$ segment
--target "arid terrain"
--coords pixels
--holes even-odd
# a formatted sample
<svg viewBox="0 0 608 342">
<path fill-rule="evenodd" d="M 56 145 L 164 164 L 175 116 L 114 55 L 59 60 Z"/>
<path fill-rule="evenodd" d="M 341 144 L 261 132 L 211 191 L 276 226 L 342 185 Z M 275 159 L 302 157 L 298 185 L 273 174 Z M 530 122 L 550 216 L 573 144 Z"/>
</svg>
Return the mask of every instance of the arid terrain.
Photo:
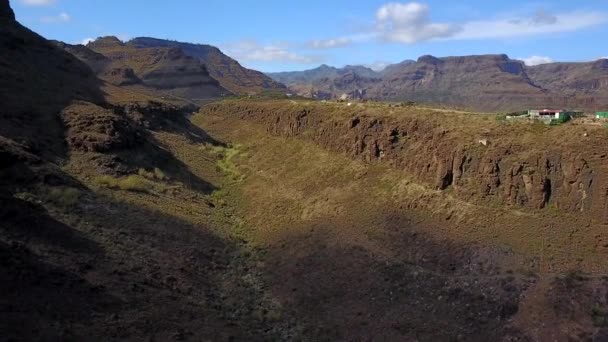
<svg viewBox="0 0 608 342">
<path fill-rule="evenodd" d="M 274 79 L 285 84 L 296 94 L 324 99 L 335 99 L 345 95 L 352 99 L 403 101 L 413 101 L 423 103 L 441 103 L 477 111 L 519 111 L 532 107 L 543 106 L 594 111 L 608 106 L 608 58 L 590 62 L 568 63 L 551 63 L 533 66 L 527 66 L 521 61 L 510 58 L 506 55 L 478 55 L 440 58 L 428 55 L 420 57 L 417 61 L 406 60 L 400 63 L 389 65 L 379 73 L 361 66 L 348 66 L 338 69 L 324 65 L 315 69 L 297 72 L 269 73 Z"/>
<path fill-rule="evenodd" d="M 126 43 L 108 36 L 83 46 L 46 40 L 17 22 L 7 0 L 0 2 L 0 325 L 0 340 L 6 341 L 608 341 L 608 129 L 599 121 L 590 124 L 577 120 L 559 125 L 512 121 L 497 113 L 474 113 L 427 106 L 374 102 L 338 103 L 284 97 L 285 87 L 260 73 L 244 68 L 213 47 L 139 37 Z M 534 77 L 549 79 L 550 70 Z"/>
</svg>

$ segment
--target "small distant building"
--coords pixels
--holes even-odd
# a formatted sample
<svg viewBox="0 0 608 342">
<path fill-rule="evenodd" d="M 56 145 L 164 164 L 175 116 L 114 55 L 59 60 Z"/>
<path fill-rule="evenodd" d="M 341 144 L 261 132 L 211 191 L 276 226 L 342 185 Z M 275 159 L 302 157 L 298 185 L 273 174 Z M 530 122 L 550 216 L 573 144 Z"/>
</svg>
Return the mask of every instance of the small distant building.
<svg viewBox="0 0 608 342">
<path fill-rule="evenodd" d="M 540 110 L 536 109 L 532 109 L 528 111 L 528 115 L 532 118 L 551 119 L 560 119 L 564 118 L 569 114 L 567 113 L 570 113 L 565 110 L 559 109 L 544 109 Z"/>
<path fill-rule="evenodd" d="M 608 119 L 608 112 L 597 112 L 595 116 L 597 120 L 598 119 Z"/>
<path fill-rule="evenodd" d="M 582 114 L 581 112 L 571 111 L 560 109 L 544 109 L 540 110 L 536 109 L 532 109 L 528 111 L 528 117 L 532 119 L 539 120 L 549 123 L 562 123 L 567 121 L 574 117 L 580 116 Z"/>
<path fill-rule="evenodd" d="M 288 97 L 289 98 L 295 96 L 291 93 L 286 93 L 286 95 L 285 93 L 286 97 Z"/>
</svg>

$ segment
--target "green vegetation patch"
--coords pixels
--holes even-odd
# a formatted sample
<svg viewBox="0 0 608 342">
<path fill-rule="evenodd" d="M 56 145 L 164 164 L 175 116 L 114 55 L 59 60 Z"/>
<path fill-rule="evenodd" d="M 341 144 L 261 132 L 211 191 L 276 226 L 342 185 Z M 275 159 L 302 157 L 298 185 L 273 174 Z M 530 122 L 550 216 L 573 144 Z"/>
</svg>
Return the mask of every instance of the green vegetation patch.
<svg viewBox="0 0 608 342">
<path fill-rule="evenodd" d="M 168 178 L 163 171 L 158 168 L 154 168 L 152 171 L 148 171 L 144 169 L 139 169 L 138 171 L 138 175 L 148 179 L 153 180 L 163 181 L 168 180 Z"/>
<path fill-rule="evenodd" d="M 130 176 L 116 178 L 111 176 L 104 176 L 96 177 L 94 181 L 97 185 L 106 187 L 112 189 L 116 189 L 125 191 L 140 192 L 150 192 L 156 189 L 159 185 L 138 174 L 136 175 L 128 175 Z"/>
<path fill-rule="evenodd" d="M 45 191 L 43 195 L 44 199 L 60 207 L 67 208 L 74 207 L 79 203 L 81 195 L 81 190 L 72 187 L 61 186 L 49 188 Z"/>
<path fill-rule="evenodd" d="M 239 144 L 229 144 L 225 146 L 211 145 L 205 145 L 201 148 L 210 151 L 216 155 L 218 159 L 216 163 L 217 168 L 228 177 L 232 180 L 238 182 L 244 180 L 244 175 L 239 171 L 237 166 L 235 162 L 235 158 L 240 155 L 242 156 L 246 154 L 243 151 L 243 146 Z"/>
</svg>

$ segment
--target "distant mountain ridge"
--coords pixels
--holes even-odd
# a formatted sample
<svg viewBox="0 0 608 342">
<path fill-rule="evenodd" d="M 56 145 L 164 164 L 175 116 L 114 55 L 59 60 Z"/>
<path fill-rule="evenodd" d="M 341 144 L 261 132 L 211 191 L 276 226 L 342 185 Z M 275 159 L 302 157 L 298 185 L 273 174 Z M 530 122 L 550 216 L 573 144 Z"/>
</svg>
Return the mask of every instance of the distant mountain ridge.
<svg viewBox="0 0 608 342">
<path fill-rule="evenodd" d="M 302 71 L 286 72 L 266 73 L 273 79 L 286 85 L 290 85 L 306 83 L 313 83 L 325 79 L 334 79 L 349 73 L 353 73 L 362 77 L 371 78 L 380 76 L 381 75 L 370 68 L 358 65 L 348 65 L 342 68 L 337 68 L 323 64 L 316 68 Z"/>
<path fill-rule="evenodd" d="M 91 42 L 87 46 L 66 44 L 61 42 L 54 43 L 87 64 L 101 79 L 117 86 L 138 86 L 197 102 L 220 97 L 231 92 L 220 86 L 219 82 L 211 77 L 205 65 L 198 59 L 188 56 L 179 48 L 137 48 L 124 43 L 116 37 L 109 36 L 100 38 Z"/>
<path fill-rule="evenodd" d="M 261 72 L 243 67 L 237 61 L 222 53 L 220 49 L 211 45 L 187 43 L 146 37 L 139 37 L 126 42 L 126 45 L 137 48 L 178 48 L 182 50 L 185 55 L 199 59 L 204 63 L 211 76 L 218 81 L 225 88 L 231 92 L 238 94 L 258 93 L 267 90 L 284 90 L 284 86 Z"/>
<path fill-rule="evenodd" d="M 564 106 L 588 110 L 594 110 L 608 105 L 608 60 L 585 63 L 554 63 L 536 66 L 527 66 L 521 61 L 512 59 L 503 53 L 496 55 L 480 55 L 438 58 L 430 55 L 422 56 L 416 61 L 407 60 L 397 64 L 390 65 L 380 72 L 352 67 L 339 69 L 324 65 L 318 68 L 299 72 L 271 73 L 268 75 L 288 85 L 292 90 L 301 95 L 327 99 L 339 97 L 346 93 L 352 97 L 379 100 L 412 101 L 454 105 L 476 110 L 498 111 L 507 110 L 519 110 L 534 106 Z"/>
</svg>

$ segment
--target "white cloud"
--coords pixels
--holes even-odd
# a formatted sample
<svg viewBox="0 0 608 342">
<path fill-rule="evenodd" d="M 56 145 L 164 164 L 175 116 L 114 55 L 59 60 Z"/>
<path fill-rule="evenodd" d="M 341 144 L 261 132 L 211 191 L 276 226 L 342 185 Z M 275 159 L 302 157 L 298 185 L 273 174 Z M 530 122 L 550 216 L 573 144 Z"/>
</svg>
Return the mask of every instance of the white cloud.
<svg viewBox="0 0 608 342">
<path fill-rule="evenodd" d="M 244 61 L 249 62 L 253 61 L 262 62 L 286 62 L 302 64 L 313 64 L 318 63 L 323 59 L 319 56 L 302 55 L 290 50 L 288 44 L 282 43 L 267 45 L 262 45 L 255 41 L 243 41 L 236 43 L 223 45 L 223 48 L 227 54 L 240 61 Z"/>
<path fill-rule="evenodd" d="M 412 44 L 433 39 L 451 37 L 461 29 L 458 25 L 446 23 L 435 23 L 431 21 L 429 8 L 427 5 L 415 2 L 408 3 L 388 3 L 379 8 L 376 13 L 376 29 L 379 37 L 384 40 L 388 41 L 408 44 Z"/>
<path fill-rule="evenodd" d="M 71 19 L 70 15 L 64 12 L 61 13 L 55 16 L 46 16 L 41 18 L 40 21 L 43 23 L 49 24 L 64 23 L 69 22 Z"/>
<path fill-rule="evenodd" d="M 599 59 L 601 60 L 602 59 L 608 59 L 608 57 L 600 57 Z"/>
<path fill-rule="evenodd" d="M 21 3 L 28 6 L 46 6 L 55 3 L 55 0 L 21 0 Z"/>
<path fill-rule="evenodd" d="M 79 41 L 79 44 L 86 45 L 89 43 L 94 41 L 96 39 L 88 37 L 90 38 L 88 38 L 83 39 L 80 43 Z"/>
<path fill-rule="evenodd" d="M 489 39 L 500 39 L 518 37 L 534 36 L 577 31 L 608 22 L 608 14 L 601 12 L 578 11 L 569 13 L 564 13 L 552 15 L 544 11 L 538 11 L 533 16 L 514 18 L 515 17 L 490 20 L 473 21 L 462 24 L 462 30 L 458 32 L 450 38 L 460 40 Z"/>
<path fill-rule="evenodd" d="M 375 61 L 374 63 L 368 64 L 364 64 L 364 66 L 372 69 L 373 70 L 378 72 L 383 70 L 389 65 L 393 63 L 381 61 Z"/>
<path fill-rule="evenodd" d="M 308 42 L 307 46 L 316 49 L 335 48 L 347 46 L 353 43 L 353 39 L 346 37 L 342 37 L 338 38 L 322 40 L 313 40 Z"/>
<path fill-rule="evenodd" d="M 552 58 L 543 56 L 531 56 L 527 58 L 517 58 L 522 61 L 527 65 L 530 66 L 534 66 L 544 64 L 553 63 L 554 61 Z"/>
<path fill-rule="evenodd" d="M 505 15 L 487 19 L 462 22 L 434 22 L 431 18 L 431 10 L 428 5 L 417 2 L 393 2 L 382 5 L 375 13 L 374 25 L 364 34 L 355 35 L 339 38 L 343 42 L 353 43 L 374 40 L 379 40 L 407 44 L 413 44 L 426 41 L 464 40 L 496 40 L 520 37 L 530 37 L 578 31 L 603 24 L 608 23 L 608 13 L 599 11 L 575 11 L 564 13 L 553 13 L 541 8 L 534 12 L 523 15 Z M 318 47 L 337 45 L 338 39 L 315 41 Z"/>
</svg>

